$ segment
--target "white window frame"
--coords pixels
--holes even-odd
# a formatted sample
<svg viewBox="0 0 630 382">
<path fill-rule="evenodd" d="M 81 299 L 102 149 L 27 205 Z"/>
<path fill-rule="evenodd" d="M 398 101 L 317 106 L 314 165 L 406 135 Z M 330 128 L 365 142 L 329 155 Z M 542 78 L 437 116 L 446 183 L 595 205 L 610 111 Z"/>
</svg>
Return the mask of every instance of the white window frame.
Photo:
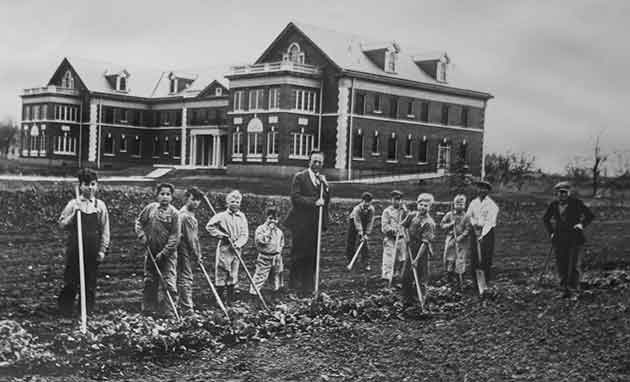
<svg viewBox="0 0 630 382">
<path fill-rule="evenodd" d="M 70 70 L 66 70 L 63 77 L 62 76 L 61 87 L 63 88 L 70 89 L 74 89 L 74 79 Z"/>
<path fill-rule="evenodd" d="M 295 101 L 294 110 L 299 111 L 315 113 L 317 109 L 317 92 L 313 90 L 301 89 L 293 89 Z"/>
<path fill-rule="evenodd" d="M 111 152 L 108 152 L 106 149 L 107 146 L 104 141 L 103 146 L 103 155 L 112 157 L 115 156 L 115 142 L 114 138 L 111 133 L 108 133 L 105 138 L 106 140 L 109 139 L 111 140 Z"/>
<path fill-rule="evenodd" d="M 244 91 L 242 90 L 238 90 L 234 92 L 234 104 L 233 111 L 237 112 L 240 111 L 244 111 L 243 102 Z"/>
<path fill-rule="evenodd" d="M 299 132 L 295 132 L 291 133 L 291 138 L 294 145 L 291 146 L 292 150 L 289 155 L 289 159 L 309 159 L 309 154 L 314 148 L 315 138 L 315 134 L 308 134 L 304 133 L 304 128 Z"/>
<path fill-rule="evenodd" d="M 264 89 L 251 89 L 250 91 L 249 89 L 248 110 L 251 111 L 257 111 L 264 110 L 263 107 L 264 93 Z"/>
<path fill-rule="evenodd" d="M 76 155 L 77 145 L 77 138 L 71 135 L 69 126 L 62 126 L 62 134 L 55 137 L 55 147 L 53 153 L 57 155 Z"/>
<path fill-rule="evenodd" d="M 305 55 L 303 51 L 301 50 L 300 45 L 296 42 L 292 42 L 289 46 L 285 54 L 283 54 L 283 61 L 291 62 L 299 64 L 304 64 L 305 62 Z M 291 51 L 294 48 L 298 48 L 294 57 L 291 56 Z"/>
<path fill-rule="evenodd" d="M 268 110 L 279 110 L 280 108 L 280 88 L 278 87 L 271 87 L 269 90 Z"/>
<path fill-rule="evenodd" d="M 278 142 L 277 143 L 278 137 L 278 132 L 276 127 L 272 126 L 270 130 L 268 131 L 267 136 L 267 153 L 266 158 L 268 162 L 278 162 L 279 153 Z"/>
<path fill-rule="evenodd" d="M 398 139 L 396 135 L 396 133 L 392 132 L 392 134 L 388 137 L 387 141 L 387 145 L 386 162 L 389 163 L 398 163 Z M 394 147 L 394 159 L 390 159 L 389 154 L 389 150 L 390 140 L 393 139 L 395 144 Z"/>
<path fill-rule="evenodd" d="M 242 136 L 243 138 L 243 133 L 241 132 L 240 127 L 236 127 L 236 130 L 232 134 L 232 161 L 239 161 L 239 162 L 243 160 L 243 148 L 242 146 L 243 142 Z"/>
<path fill-rule="evenodd" d="M 223 95 L 222 90 L 222 88 L 220 87 L 216 87 L 215 90 L 215 96 L 221 96 Z"/>
<path fill-rule="evenodd" d="M 127 141 L 126 136 L 125 134 L 121 134 L 119 152 L 123 153 L 127 152 Z"/>
<path fill-rule="evenodd" d="M 247 149 L 247 161 L 254 161 L 258 162 L 262 161 L 263 151 L 263 147 L 262 143 L 263 135 L 261 132 L 248 132 L 247 135 L 248 140 Z M 257 151 L 257 148 L 260 148 L 260 152 Z"/>
<path fill-rule="evenodd" d="M 397 56 L 396 52 L 390 49 L 389 49 L 385 51 L 384 71 L 390 73 L 396 73 L 397 71 Z"/>
</svg>

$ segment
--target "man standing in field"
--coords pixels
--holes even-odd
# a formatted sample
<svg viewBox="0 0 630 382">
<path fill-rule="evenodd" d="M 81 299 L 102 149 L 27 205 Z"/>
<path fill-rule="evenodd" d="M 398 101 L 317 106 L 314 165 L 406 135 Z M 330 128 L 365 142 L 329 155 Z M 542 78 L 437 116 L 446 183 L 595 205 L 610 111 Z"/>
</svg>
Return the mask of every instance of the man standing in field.
<svg viewBox="0 0 630 382">
<path fill-rule="evenodd" d="M 477 184 L 478 197 L 473 200 L 468 207 L 467 214 L 473 228 L 471 242 L 471 266 L 472 276 L 475 283 L 477 282 L 476 277 L 475 270 L 480 267 L 483 271 L 487 282 L 489 282 L 491 277 L 490 271 L 491 271 L 495 242 L 495 228 L 499 211 L 499 207 L 488 195 L 492 188 L 491 184 L 485 181 L 479 181 Z M 478 256 L 478 249 L 477 242 L 479 242 L 479 246 L 482 255 Z M 481 262 L 478 261 L 481 256 Z"/>
<path fill-rule="evenodd" d="M 319 208 L 323 207 L 322 227 L 326 228 L 328 217 L 327 209 L 330 199 L 330 193 L 328 184 L 324 176 L 320 172 L 323 165 L 324 155 L 317 150 L 310 153 L 309 167 L 295 174 L 292 180 L 290 196 L 292 208 L 284 224 L 292 230 L 292 242 L 289 286 L 293 289 L 297 289 L 304 295 L 311 293 L 314 289 L 314 277 L 316 265 L 316 255 L 318 230 Z"/>
<path fill-rule="evenodd" d="M 594 215 L 588 207 L 580 200 L 570 194 L 570 184 L 566 182 L 560 182 L 554 187 L 556 199 L 550 203 L 543 217 L 544 224 L 549 234 L 555 251 L 557 268 L 560 279 L 560 285 L 564 288 L 563 297 L 570 297 L 572 290 L 578 290 L 581 277 L 581 250 L 585 240 L 583 229 L 594 219 Z"/>
</svg>

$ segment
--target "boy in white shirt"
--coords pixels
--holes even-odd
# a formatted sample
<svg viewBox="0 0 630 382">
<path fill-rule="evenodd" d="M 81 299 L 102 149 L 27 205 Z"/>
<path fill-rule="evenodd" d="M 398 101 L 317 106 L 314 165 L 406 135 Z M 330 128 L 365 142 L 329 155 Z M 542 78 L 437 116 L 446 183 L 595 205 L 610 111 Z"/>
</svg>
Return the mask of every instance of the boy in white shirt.
<svg viewBox="0 0 630 382">
<path fill-rule="evenodd" d="M 473 228 L 471 242 L 471 270 L 473 279 L 476 283 L 475 269 L 481 268 L 484 272 L 487 283 L 491 276 L 492 259 L 494 254 L 495 234 L 495 228 L 499 211 L 499 207 L 488 195 L 492 188 L 491 184 L 485 181 L 477 181 L 478 196 L 469 205 L 467 212 L 471 224 Z M 477 241 L 481 250 L 481 263 L 479 263 Z"/>
</svg>

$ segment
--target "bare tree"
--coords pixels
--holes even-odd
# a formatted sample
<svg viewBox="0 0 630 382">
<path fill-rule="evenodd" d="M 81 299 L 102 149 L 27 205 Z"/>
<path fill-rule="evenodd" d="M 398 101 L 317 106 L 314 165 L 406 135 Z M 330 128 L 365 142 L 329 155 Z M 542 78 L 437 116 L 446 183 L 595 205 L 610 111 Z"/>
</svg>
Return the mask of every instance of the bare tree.
<svg viewBox="0 0 630 382">
<path fill-rule="evenodd" d="M 603 154 L 601 149 L 600 140 L 603 130 L 597 135 L 595 142 L 594 149 L 594 155 L 592 165 L 592 194 L 594 197 L 597 193 L 599 186 L 602 169 L 603 164 L 608 160 L 608 154 Z"/>
<path fill-rule="evenodd" d="M 14 123 L 12 119 L 7 118 L 0 122 L 0 157 L 7 157 L 10 148 L 16 143 L 17 135 L 18 130 L 16 128 Z"/>
</svg>

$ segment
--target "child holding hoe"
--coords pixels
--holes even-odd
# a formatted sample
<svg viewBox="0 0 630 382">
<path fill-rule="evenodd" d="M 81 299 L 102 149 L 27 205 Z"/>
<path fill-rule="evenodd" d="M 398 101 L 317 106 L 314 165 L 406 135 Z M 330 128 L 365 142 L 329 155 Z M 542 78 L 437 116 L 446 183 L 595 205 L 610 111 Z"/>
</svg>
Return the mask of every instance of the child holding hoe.
<svg viewBox="0 0 630 382">
<path fill-rule="evenodd" d="M 64 286 L 58 298 L 58 305 L 61 313 L 67 316 L 72 314 L 75 298 L 80 288 L 78 235 L 77 222 L 77 212 L 81 211 L 81 219 L 83 247 L 83 264 L 85 272 L 86 288 L 86 306 L 88 314 L 94 311 L 97 270 L 98 264 L 103 261 L 110 244 L 110 231 L 108 211 L 104 201 L 95 198 L 97 190 L 97 176 L 95 172 L 89 169 L 82 169 L 77 173 L 79 192 L 79 198 L 70 200 L 62 212 L 58 220 L 59 226 L 69 232 L 66 248 L 66 263 L 64 275 Z"/>
<path fill-rule="evenodd" d="M 156 313 L 171 317 L 173 313 L 166 296 L 167 291 L 174 300 L 177 295 L 176 283 L 177 261 L 177 248 L 180 237 L 179 211 L 171 204 L 175 186 L 164 182 L 156 187 L 156 197 L 157 201 L 149 204 L 141 211 L 135 222 L 135 232 L 144 249 L 145 254 L 144 269 L 144 286 L 142 311 L 146 314 Z M 154 264 L 147 250 L 151 252 L 168 288 L 165 289 Z"/>
<path fill-rule="evenodd" d="M 459 287 L 462 288 L 463 275 L 465 271 L 468 254 L 470 246 L 470 238 L 469 233 L 472 228 L 468 217 L 466 214 L 466 196 L 462 194 L 457 194 L 453 201 L 453 210 L 446 213 L 441 222 L 441 228 L 447 231 L 444 250 L 444 263 L 449 283 L 459 279 Z"/>
<path fill-rule="evenodd" d="M 210 235 L 218 239 L 216 258 L 215 277 L 215 281 L 219 295 L 223 298 L 223 294 L 227 289 L 226 304 L 229 305 L 233 302 L 234 298 L 235 287 L 238 282 L 239 264 L 239 260 L 235 251 L 241 251 L 248 241 L 248 223 L 245 215 L 240 211 L 242 196 L 238 190 L 234 190 L 227 195 L 226 199 L 227 209 L 214 215 L 207 223 L 206 228 Z"/>
<path fill-rule="evenodd" d="M 266 282 L 271 272 L 273 279 L 273 290 L 277 291 L 284 286 L 282 274 L 283 268 L 282 250 L 284 246 L 284 237 L 283 233 L 278 226 L 278 221 L 277 210 L 274 208 L 268 208 L 265 213 L 266 217 L 266 221 L 258 227 L 255 232 L 255 245 L 258 253 L 255 272 L 253 280 L 256 287 L 259 291 Z M 251 285 L 249 292 L 252 295 L 256 295 L 255 289 Z"/>
</svg>

